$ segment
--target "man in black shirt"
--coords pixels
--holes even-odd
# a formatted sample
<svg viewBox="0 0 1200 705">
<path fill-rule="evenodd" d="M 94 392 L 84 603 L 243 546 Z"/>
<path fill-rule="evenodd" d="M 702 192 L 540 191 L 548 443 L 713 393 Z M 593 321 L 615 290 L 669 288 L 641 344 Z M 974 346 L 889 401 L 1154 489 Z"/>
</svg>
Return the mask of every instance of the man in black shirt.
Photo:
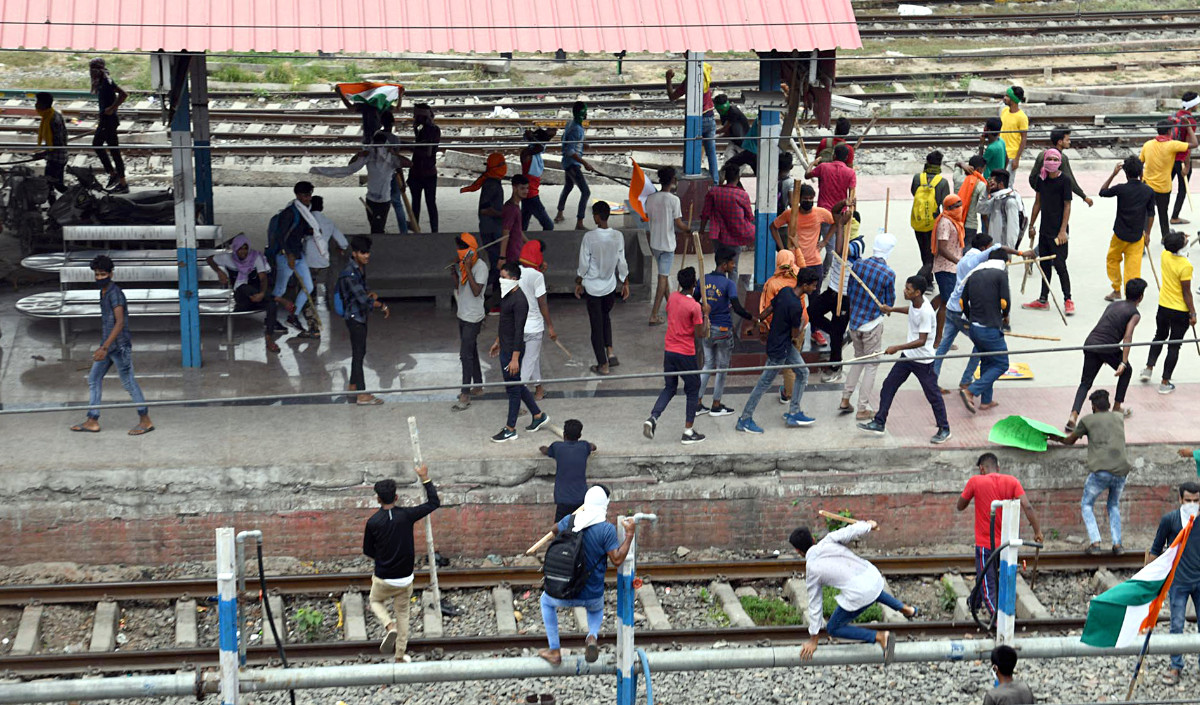
<svg viewBox="0 0 1200 705">
<path fill-rule="evenodd" d="M 1171 616 L 1170 623 L 1170 634 L 1183 633 L 1188 599 L 1192 600 L 1194 606 L 1200 610 L 1200 538 L 1193 541 L 1190 536 L 1183 548 L 1168 595 Z M 1162 554 L 1172 543 L 1188 522 L 1196 518 L 1200 507 L 1200 484 L 1190 481 L 1182 484 L 1179 489 L 1180 508 L 1169 512 L 1162 517 L 1149 554 L 1156 557 Z M 1177 685 L 1184 665 L 1182 654 L 1171 654 L 1170 668 L 1163 678 L 1164 682 L 1170 685 Z"/>
<path fill-rule="evenodd" d="M 724 93 L 713 97 L 714 106 L 720 117 L 721 126 L 716 131 L 716 137 L 728 137 L 729 141 L 724 153 L 724 159 L 729 161 L 745 151 L 743 147 L 743 140 L 750 131 L 750 122 L 741 110 L 731 102 Z M 749 163 L 749 161 L 742 159 L 739 163 Z"/>
<path fill-rule="evenodd" d="M 1147 285 L 1145 280 L 1136 277 L 1125 284 L 1125 300 L 1112 303 L 1105 310 L 1084 342 L 1084 346 L 1110 346 L 1114 347 L 1084 350 L 1084 361 L 1081 379 L 1073 404 L 1070 417 L 1065 427 L 1069 433 L 1074 430 L 1084 400 L 1102 366 L 1107 365 L 1113 368 L 1118 376 L 1113 411 L 1122 413 L 1122 407 L 1132 375 L 1132 369 L 1128 360 L 1131 351 L 1131 347 L 1115 347 L 1121 343 L 1132 343 L 1133 332 L 1140 319 L 1138 306 L 1141 302 Z"/>
<path fill-rule="evenodd" d="M 1149 246 L 1149 236 L 1153 227 L 1155 210 L 1155 195 L 1153 189 L 1142 181 L 1143 165 L 1137 157 L 1130 156 L 1116 165 L 1099 192 L 1100 197 L 1117 197 L 1117 211 L 1113 228 L 1113 233 L 1107 255 L 1107 273 L 1113 289 L 1104 299 L 1111 302 L 1120 300 L 1123 285 L 1132 279 L 1140 277 L 1141 263 L 1145 248 Z M 1111 186 L 1112 179 L 1123 169 L 1126 175 L 1127 183 Z M 1122 259 L 1124 272 L 1122 277 Z"/>
<path fill-rule="evenodd" d="M 426 502 L 416 507 L 396 507 L 397 486 L 394 480 L 386 479 L 375 483 L 374 488 L 380 507 L 366 522 L 363 543 L 363 553 L 375 561 L 369 600 L 371 610 L 388 632 L 380 646 L 380 652 L 386 654 L 394 650 L 396 662 L 407 662 L 411 660 L 406 653 L 409 631 L 409 615 L 412 593 L 414 554 L 413 528 L 415 523 L 439 507 L 440 503 L 435 486 L 429 478 L 427 466 L 422 465 L 414 469 L 425 490 Z M 393 615 L 386 604 L 389 599 L 392 603 Z"/>
<path fill-rule="evenodd" d="M 1006 254 L 1002 249 L 993 251 L 988 260 L 971 271 L 965 280 L 960 301 L 964 317 L 970 322 L 967 332 L 973 343 L 976 351 L 983 353 L 1007 352 L 1007 347 L 1004 335 L 1003 322 L 1009 313 L 1011 298 L 1005 263 Z M 991 409 L 999 404 L 992 399 L 994 383 L 1007 371 L 1009 362 L 1007 354 L 980 356 L 980 377 L 972 382 L 966 389 L 960 389 L 960 396 L 968 412 L 976 413 L 976 397 L 980 402 L 980 409 Z"/>
<path fill-rule="evenodd" d="M 1066 315 L 1074 315 L 1075 307 L 1071 298 L 1070 281 L 1067 267 L 1069 222 L 1071 211 L 1072 183 L 1062 170 L 1062 154 L 1054 148 L 1045 151 L 1042 156 L 1043 166 L 1034 182 L 1034 189 L 1037 195 L 1029 220 L 1029 235 L 1032 242 L 1037 234 L 1037 253 L 1040 258 L 1053 255 L 1054 259 L 1046 260 L 1039 263 L 1044 276 L 1039 299 L 1022 305 L 1024 309 L 1048 310 L 1049 285 L 1051 274 L 1057 272 L 1062 290 Z M 1035 229 L 1039 213 L 1042 217 L 1040 230 Z"/>
<path fill-rule="evenodd" d="M 414 218 L 419 221 L 421 210 L 421 196 L 423 192 L 427 207 L 429 228 L 428 232 L 433 233 L 438 232 L 439 221 L 436 200 L 437 173 L 436 156 L 441 135 L 440 128 L 434 122 L 434 114 L 432 109 L 427 103 L 416 103 L 413 109 L 414 145 L 412 149 L 412 162 L 407 183 L 411 195 Z"/>
<path fill-rule="evenodd" d="M 502 367 L 504 382 L 518 382 L 505 387 L 509 402 L 506 426 L 490 439 L 498 443 L 516 439 L 515 425 L 521 403 L 525 404 L 533 418 L 525 430 L 535 433 L 549 421 L 548 415 L 540 409 L 526 385 L 520 383 L 521 361 L 525 351 L 524 332 L 529 307 L 527 298 L 519 288 L 520 266 L 517 262 L 507 261 L 501 269 L 499 284 L 501 293 L 498 336 L 489 352 L 492 357 L 499 356 Z"/>
<path fill-rule="evenodd" d="M 126 92 L 118 86 L 110 76 L 104 58 L 94 58 L 89 64 L 91 91 L 97 95 L 99 106 L 98 122 L 92 143 L 104 169 L 109 176 L 109 180 L 105 188 L 114 193 L 128 193 L 129 189 L 125 179 L 125 166 L 118 147 L 117 129 L 119 124 L 118 109 L 127 98 Z M 101 148 L 107 144 L 111 149 Z"/>
</svg>

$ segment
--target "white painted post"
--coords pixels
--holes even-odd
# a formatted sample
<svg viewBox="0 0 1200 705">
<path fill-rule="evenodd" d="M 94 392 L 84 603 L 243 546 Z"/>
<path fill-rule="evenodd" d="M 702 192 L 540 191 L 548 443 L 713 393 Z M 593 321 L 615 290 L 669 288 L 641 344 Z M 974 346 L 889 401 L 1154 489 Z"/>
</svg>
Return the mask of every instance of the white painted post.
<svg viewBox="0 0 1200 705">
<path fill-rule="evenodd" d="M 1020 500 L 993 501 L 993 506 L 999 505 L 1002 511 L 1000 545 L 1004 547 L 999 558 L 998 587 L 998 597 L 996 621 L 996 644 L 1011 644 L 1014 639 L 1016 599 L 1016 582 L 1018 562 L 1020 517 Z"/>
<path fill-rule="evenodd" d="M 220 693 L 222 705 L 238 705 L 239 674 L 238 643 L 236 606 L 237 600 L 237 571 L 235 567 L 235 530 L 230 527 L 216 528 L 216 559 L 218 594 Z"/>
</svg>

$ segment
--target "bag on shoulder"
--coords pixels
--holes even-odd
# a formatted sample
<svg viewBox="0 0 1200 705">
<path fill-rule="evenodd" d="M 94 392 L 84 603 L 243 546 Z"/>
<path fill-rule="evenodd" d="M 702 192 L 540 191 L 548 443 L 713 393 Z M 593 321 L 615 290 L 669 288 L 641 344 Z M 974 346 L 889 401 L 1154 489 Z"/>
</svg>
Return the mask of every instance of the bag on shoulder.
<svg viewBox="0 0 1200 705">
<path fill-rule="evenodd" d="M 928 173 L 923 172 L 919 175 L 920 183 L 915 194 L 910 219 L 910 224 L 914 231 L 923 232 L 933 231 L 939 207 L 936 197 L 936 188 L 941 182 L 943 177 L 939 174 L 930 181 Z"/>
<path fill-rule="evenodd" d="M 1018 201 L 1019 226 L 1017 231 L 1018 235 L 1023 234 L 1028 229 L 1028 217 L 1023 208 L 1023 202 Z M 1000 216 L 1004 222 L 1005 230 L 1007 229 L 1007 210 L 1006 205 L 1011 199 L 1018 198 L 1012 192 L 1002 197 L 1000 208 Z"/>
<path fill-rule="evenodd" d="M 340 317 L 344 318 L 346 314 L 345 309 L 345 297 L 343 293 L 344 283 L 346 276 L 340 275 L 336 283 L 332 296 L 332 305 L 334 313 Z"/>
<path fill-rule="evenodd" d="M 589 571 L 584 550 L 582 533 L 574 530 L 575 517 L 571 516 L 567 530 L 559 532 L 549 545 L 543 564 L 544 584 L 545 592 L 555 599 L 574 599 L 587 581 Z"/>
<path fill-rule="evenodd" d="M 295 224 L 299 216 L 293 206 L 289 205 L 272 216 L 268 224 L 268 246 L 264 253 L 272 267 L 276 257 L 282 250 L 282 240 Z"/>
</svg>

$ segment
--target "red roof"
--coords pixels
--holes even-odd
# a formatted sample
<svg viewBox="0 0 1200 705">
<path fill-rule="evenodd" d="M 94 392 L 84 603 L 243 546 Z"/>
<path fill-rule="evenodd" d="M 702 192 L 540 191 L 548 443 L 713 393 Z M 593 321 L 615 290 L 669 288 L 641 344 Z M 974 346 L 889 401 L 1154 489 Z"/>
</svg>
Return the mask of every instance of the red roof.
<svg viewBox="0 0 1200 705">
<path fill-rule="evenodd" d="M 0 0 L 0 49 L 154 50 L 363 53 L 388 52 L 473 52 L 490 54 L 512 51 L 618 52 L 751 51 L 859 48 L 861 44 L 850 0 L 715 0 L 550 0 L 542 3 L 525 0 Z"/>
</svg>

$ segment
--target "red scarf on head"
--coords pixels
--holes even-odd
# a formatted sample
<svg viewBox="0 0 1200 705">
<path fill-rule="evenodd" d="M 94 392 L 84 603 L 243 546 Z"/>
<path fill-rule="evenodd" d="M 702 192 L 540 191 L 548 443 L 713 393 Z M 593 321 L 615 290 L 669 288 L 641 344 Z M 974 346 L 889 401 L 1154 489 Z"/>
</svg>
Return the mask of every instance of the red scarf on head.
<svg viewBox="0 0 1200 705">
<path fill-rule="evenodd" d="M 965 246 L 965 231 L 966 203 L 956 194 L 950 194 L 944 199 L 941 213 L 935 221 L 934 229 L 931 236 L 931 250 L 936 256 L 938 249 L 937 244 L 939 227 L 944 220 L 953 224 L 957 231 L 960 249 Z M 948 208 L 956 204 L 961 204 L 956 208 Z"/>
<path fill-rule="evenodd" d="M 544 261 L 541 243 L 535 240 L 530 240 L 525 242 L 521 250 L 519 258 L 519 264 L 540 270 Z"/>
<path fill-rule="evenodd" d="M 460 284 L 467 284 L 469 274 L 474 265 L 478 260 L 478 247 L 476 238 L 472 235 L 464 232 L 460 235 L 460 239 L 468 246 L 466 249 L 457 249 L 457 255 L 458 259 L 457 264 L 460 271 Z"/>
<path fill-rule="evenodd" d="M 490 178 L 501 179 L 506 175 L 507 167 L 504 156 L 498 152 L 490 153 L 487 159 L 485 172 L 471 184 L 460 189 L 461 194 L 476 191 L 481 189 L 485 181 Z"/>
<path fill-rule="evenodd" d="M 978 183 L 987 183 L 977 171 L 967 175 L 957 193 L 963 204 L 964 211 L 970 204 L 975 188 Z"/>
</svg>

